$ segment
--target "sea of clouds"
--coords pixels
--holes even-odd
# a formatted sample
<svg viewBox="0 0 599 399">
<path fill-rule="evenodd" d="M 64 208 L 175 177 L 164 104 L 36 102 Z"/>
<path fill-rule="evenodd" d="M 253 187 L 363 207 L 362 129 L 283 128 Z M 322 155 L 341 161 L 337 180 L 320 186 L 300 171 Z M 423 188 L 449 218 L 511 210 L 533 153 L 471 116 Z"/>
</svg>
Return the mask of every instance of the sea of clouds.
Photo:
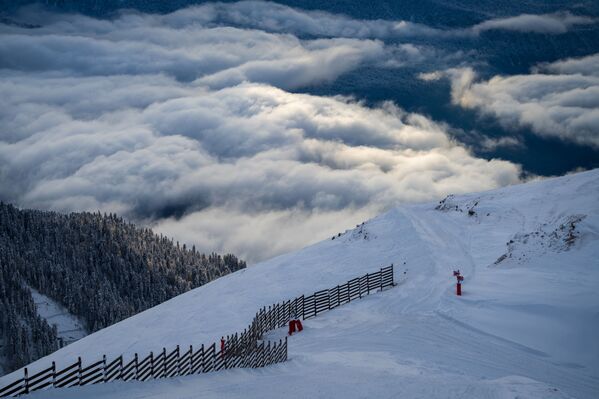
<svg viewBox="0 0 599 399">
<path fill-rule="evenodd" d="M 24 9 L 16 18 L 29 24 L 3 23 L 0 31 L 0 199 L 25 207 L 63 211 L 99 210 L 118 213 L 205 251 L 230 251 L 253 262 L 295 249 L 343 230 L 400 203 L 433 200 L 448 194 L 489 189 L 521 181 L 521 167 L 505 160 L 477 158 L 468 148 L 450 138 L 448 127 L 420 114 L 408 113 L 390 102 L 371 107 L 354 98 L 293 93 L 293 89 L 326 82 L 363 65 L 399 65 L 424 52 L 408 43 L 388 45 L 382 40 L 389 35 L 475 35 L 490 29 L 535 29 L 557 34 L 571 25 L 589 23 L 589 18 L 560 14 L 492 20 L 459 32 L 444 31 L 402 21 L 362 21 L 320 12 L 307 12 L 262 2 L 199 5 L 162 16 L 125 11 L 110 19 L 50 13 L 37 8 Z M 474 71 L 466 68 L 430 74 L 432 80 L 445 76 L 451 78 L 453 100 L 458 104 L 493 114 L 506 123 L 532 124 L 535 131 L 597 146 L 597 75 L 591 58 L 541 65 L 538 72 L 477 82 Z M 529 120 L 531 103 L 550 127 Z M 572 90 L 586 92 L 589 101 L 572 99 Z M 578 110 L 563 117 L 564 106 Z M 570 135 L 572 128 L 583 133 Z"/>
</svg>

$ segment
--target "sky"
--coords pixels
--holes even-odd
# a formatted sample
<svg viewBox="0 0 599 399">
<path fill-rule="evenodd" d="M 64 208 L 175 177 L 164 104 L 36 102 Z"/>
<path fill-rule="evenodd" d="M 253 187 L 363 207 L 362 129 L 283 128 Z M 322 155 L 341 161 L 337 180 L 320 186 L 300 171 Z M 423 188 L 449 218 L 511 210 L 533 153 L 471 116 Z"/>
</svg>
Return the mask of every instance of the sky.
<svg viewBox="0 0 599 399">
<path fill-rule="evenodd" d="M 22 207 L 61 211 L 111 211 L 204 251 L 230 252 L 254 263 L 326 238 L 400 204 L 438 200 L 448 194 L 478 191 L 514 184 L 544 175 L 526 166 L 508 151 L 526 155 L 530 140 L 571 148 L 592 159 L 599 151 L 599 50 L 588 44 L 578 55 L 576 41 L 548 61 L 533 60 L 528 69 L 506 74 L 476 56 L 473 49 L 486 38 L 501 35 L 558 39 L 575 33 L 598 30 L 598 18 L 571 10 L 498 16 L 460 26 L 439 27 L 408 20 L 359 18 L 329 11 L 300 9 L 273 3 L 247 1 L 235 3 L 209 3 L 187 6 L 165 14 L 123 9 L 106 16 L 85 15 L 30 5 L 2 15 L 0 26 L 0 199 Z M 337 90 L 341 82 L 358 82 L 367 88 L 377 86 L 378 71 L 407 78 L 423 94 L 444 88 L 446 114 L 434 112 L 438 98 L 427 98 L 430 108 L 420 108 L 401 97 L 371 99 L 372 90 Z M 462 125 L 450 115 L 471 115 L 477 127 Z M 573 170 L 594 166 L 589 160 L 579 162 Z"/>
</svg>

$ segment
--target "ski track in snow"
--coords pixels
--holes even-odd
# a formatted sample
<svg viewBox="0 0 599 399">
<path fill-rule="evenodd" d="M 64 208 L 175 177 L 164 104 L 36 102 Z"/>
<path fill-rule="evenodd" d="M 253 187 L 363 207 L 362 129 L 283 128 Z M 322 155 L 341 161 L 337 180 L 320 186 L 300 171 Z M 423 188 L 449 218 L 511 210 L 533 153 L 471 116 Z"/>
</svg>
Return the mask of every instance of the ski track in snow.
<svg viewBox="0 0 599 399">
<path fill-rule="evenodd" d="M 327 240 L 294 253 L 284 255 L 221 278 L 81 340 L 31 365 L 31 370 L 40 369 L 54 359 L 64 366 L 81 353 L 92 361 L 106 351 L 108 355 L 143 353 L 166 346 L 209 343 L 246 325 L 261 306 L 333 286 L 393 262 L 398 286 L 356 301 L 304 322 L 305 330 L 289 339 L 289 361 L 262 369 L 228 371 L 147 382 L 116 383 L 35 393 L 30 398 L 180 398 L 371 398 L 599 398 L 599 292 L 596 288 L 599 281 L 599 170 L 451 199 L 464 206 L 479 201 L 472 216 L 467 212 L 434 210 L 436 203 L 397 208 L 364 224 L 369 239 L 356 239 L 358 228 L 332 240 Z M 493 262 L 506 251 L 506 242 L 517 234 L 533 231 L 540 225 L 574 214 L 588 215 L 580 224 L 581 238 L 567 251 L 544 250 L 522 264 L 509 259 L 495 266 Z M 455 297 L 454 268 L 459 268 L 465 276 L 464 297 Z M 528 244 L 532 253 L 541 247 L 534 239 Z M 282 328 L 269 334 L 276 339 L 286 332 Z M 17 377 L 15 373 L 0 380 L 3 384 Z"/>
</svg>

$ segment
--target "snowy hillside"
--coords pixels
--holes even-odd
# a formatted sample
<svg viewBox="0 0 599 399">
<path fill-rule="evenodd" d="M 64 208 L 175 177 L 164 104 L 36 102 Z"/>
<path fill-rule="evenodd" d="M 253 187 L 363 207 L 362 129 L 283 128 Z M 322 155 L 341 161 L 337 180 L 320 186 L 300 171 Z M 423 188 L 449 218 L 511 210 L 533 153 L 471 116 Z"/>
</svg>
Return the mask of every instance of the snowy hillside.
<svg viewBox="0 0 599 399">
<path fill-rule="evenodd" d="M 57 335 L 61 346 L 67 345 L 80 339 L 88 334 L 84 321 L 73 315 L 65 308 L 61 305 L 47 296 L 42 294 L 29 286 L 36 308 L 37 314 L 48 322 L 49 325 L 56 326 Z"/>
<path fill-rule="evenodd" d="M 59 366 L 72 362 L 79 355 L 91 361 L 105 354 L 111 357 L 182 345 L 209 343 L 248 324 L 260 306 L 332 286 L 394 262 L 399 286 L 338 308 L 304 323 L 305 331 L 289 339 L 289 362 L 257 370 L 236 370 L 141 383 L 115 383 L 34 393 L 30 398 L 238 398 L 268 398 L 293 397 L 318 398 L 405 397 L 442 398 L 453 397 L 482 398 L 599 398 L 599 169 L 588 172 L 481 193 L 450 197 L 440 203 L 402 206 L 331 239 L 226 276 L 88 336 L 34 363 L 30 370 L 40 369 L 55 360 Z M 465 276 L 464 296 L 455 297 L 452 271 L 458 267 Z M 1 386 L 21 375 L 17 372 L 1 378 Z"/>
</svg>

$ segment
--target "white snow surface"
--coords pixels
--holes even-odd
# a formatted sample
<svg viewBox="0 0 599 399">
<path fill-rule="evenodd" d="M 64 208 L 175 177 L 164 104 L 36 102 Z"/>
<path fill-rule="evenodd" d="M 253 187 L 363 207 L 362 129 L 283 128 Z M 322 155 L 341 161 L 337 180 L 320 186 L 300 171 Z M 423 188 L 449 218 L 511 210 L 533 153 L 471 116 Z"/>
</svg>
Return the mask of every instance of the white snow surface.
<svg viewBox="0 0 599 399">
<path fill-rule="evenodd" d="M 58 337 L 63 339 L 65 344 L 69 344 L 82 338 L 88 334 L 84 322 L 77 317 L 73 315 L 65 308 L 62 305 L 29 286 L 36 308 L 37 314 L 46 320 L 48 324 L 57 326 Z"/>
<path fill-rule="evenodd" d="M 305 330 L 289 339 L 289 361 L 257 370 L 242 369 L 146 382 L 113 383 L 33 393 L 30 398 L 359 398 L 599 398 L 599 169 L 581 173 L 447 199 L 444 210 L 431 203 L 398 207 L 338 237 L 261 263 L 219 279 L 84 338 L 30 365 L 30 370 L 41 369 L 55 359 L 59 366 L 72 363 L 78 355 L 91 362 L 106 353 L 109 358 L 182 345 L 209 343 L 247 326 L 259 307 L 335 285 L 394 262 L 398 286 L 351 303 L 304 322 Z M 455 296 L 454 268 L 459 268 L 465 277 L 462 297 Z M 1 379 L 0 384 L 9 382 L 21 375 L 16 372 Z"/>
</svg>

